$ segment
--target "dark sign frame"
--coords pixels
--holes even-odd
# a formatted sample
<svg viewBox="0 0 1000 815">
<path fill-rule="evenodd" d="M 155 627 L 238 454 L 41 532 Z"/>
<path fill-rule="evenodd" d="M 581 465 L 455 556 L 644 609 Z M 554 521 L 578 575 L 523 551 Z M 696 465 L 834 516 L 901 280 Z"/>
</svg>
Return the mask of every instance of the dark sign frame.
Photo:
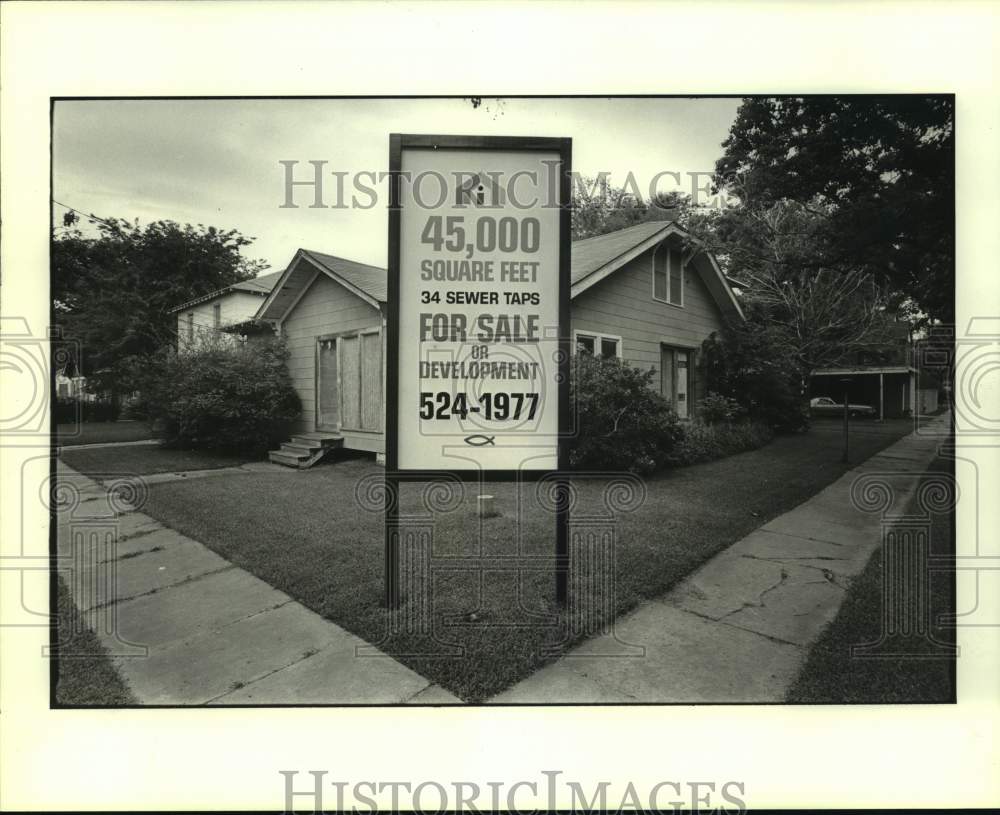
<svg viewBox="0 0 1000 815">
<path fill-rule="evenodd" d="M 571 192 L 572 142 L 571 138 L 416 134 L 392 133 L 390 137 L 388 263 L 388 296 L 386 326 L 385 454 L 386 459 L 385 494 L 385 575 L 386 605 L 392 608 L 399 605 L 399 536 L 398 491 L 400 482 L 442 479 L 468 481 L 532 481 L 556 477 L 556 592 L 559 603 L 565 602 L 568 570 L 568 487 L 561 475 L 567 466 L 564 436 L 571 426 L 569 383 L 571 368 L 570 310 L 571 272 Z M 559 316 L 557 380 L 557 470 L 503 470 L 428 469 L 424 470 L 399 470 L 398 461 L 400 262 L 401 196 L 402 153 L 404 149 L 460 149 L 464 150 L 546 152 L 558 154 L 560 162 L 558 195 L 560 211 L 559 228 L 558 312 Z"/>
</svg>

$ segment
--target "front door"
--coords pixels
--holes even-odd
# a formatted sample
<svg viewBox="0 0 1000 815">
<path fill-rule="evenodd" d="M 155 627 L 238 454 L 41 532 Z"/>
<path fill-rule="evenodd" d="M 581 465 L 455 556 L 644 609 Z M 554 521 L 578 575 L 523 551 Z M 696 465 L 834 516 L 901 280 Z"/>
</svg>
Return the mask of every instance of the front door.
<svg viewBox="0 0 1000 815">
<path fill-rule="evenodd" d="M 677 350 L 675 354 L 675 392 L 676 398 L 675 409 L 679 418 L 687 420 L 689 413 L 688 390 L 688 372 L 689 351 Z"/>
<path fill-rule="evenodd" d="M 325 431 L 339 431 L 340 425 L 337 339 L 317 339 L 317 387 L 316 430 Z"/>
<path fill-rule="evenodd" d="M 681 419 L 687 419 L 689 415 L 689 373 L 690 351 L 661 345 L 661 393 Z"/>
</svg>

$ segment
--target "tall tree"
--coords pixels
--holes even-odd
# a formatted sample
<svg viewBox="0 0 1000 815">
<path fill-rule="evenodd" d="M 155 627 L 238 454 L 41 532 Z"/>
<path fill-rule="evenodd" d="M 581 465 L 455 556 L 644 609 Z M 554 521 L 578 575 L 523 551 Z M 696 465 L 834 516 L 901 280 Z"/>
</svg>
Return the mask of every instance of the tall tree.
<svg viewBox="0 0 1000 815">
<path fill-rule="evenodd" d="M 690 227 L 695 238 L 719 257 L 740 293 L 748 321 L 763 328 L 771 344 L 771 352 L 793 366 L 803 387 L 813 370 L 857 359 L 859 354 L 875 357 L 898 338 L 900 328 L 896 322 L 900 312 L 889 285 L 862 266 L 842 259 L 835 265 L 826 265 L 816 249 L 829 227 L 823 212 L 785 200 L 761 209 L 740 205 L 691 222 Z"/>
<path fill-rule="evenodd" d="M 717 184 L 737 196 L 743 206 L 761 214 L 780 201 L 792 201 L 813 212 L 819 219 L 811 234 L 810 263 L 814 268 L 862 270 L 911 299 L 926 317 L 950 323 L 954 318 L 954 109 L 951 96 L 827 96 L 799 98 L 750 98 L 743 101 L 716 166 Z"/>
<path fill-rule="evenodd" d="M 582 177 L 573 189 L 572 234 L 573 239 L 588 238 L 647 222 L 681 219 L 691 207 L 689 197 L 677 192 L 660 193 L 648 201 L 638 194 L 625 188 L 610 184 L 606 177 L 597 179 Z"/>
<path fill-rule="evenodd" d="M 159 221 L 144 226 L 122 219 L 91 219 L 97 236 L 85 235 L 69 221 L 54 239 L 52 247 L 52 291 L 54 318 L 64 337 L 81 348 L 81 370 L 98 390 L 116 391 L 131 360 L 151 353 L 171 341 L 175 333 L 175 320 L 169 309 L 184 302 L 257 275 L 266 265 L 244 258 L 239 250 L 253 242 L 236 231 Z"/>
</svg>

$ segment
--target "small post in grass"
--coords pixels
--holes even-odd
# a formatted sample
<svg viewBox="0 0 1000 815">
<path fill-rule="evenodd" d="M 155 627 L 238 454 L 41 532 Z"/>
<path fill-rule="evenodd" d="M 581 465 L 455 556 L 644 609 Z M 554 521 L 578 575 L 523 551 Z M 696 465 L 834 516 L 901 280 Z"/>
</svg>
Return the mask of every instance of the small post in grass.
<svg viewBox="0 0 1000 815">
<path fill-rule="evenodd" d="M 849 390 L 850 378 L 843 378 L 840 380 L 844 387 L 844 402 L 843 425 L 843 444 L 842 463 L 849 463 Z"/>
<path fill-rule="evenodd" d="M 490 518 L 496 515 L 494 503 L 494 496 L 487 494 L 480 494 L 477 499 L 479 518 Z"/>
</svg>

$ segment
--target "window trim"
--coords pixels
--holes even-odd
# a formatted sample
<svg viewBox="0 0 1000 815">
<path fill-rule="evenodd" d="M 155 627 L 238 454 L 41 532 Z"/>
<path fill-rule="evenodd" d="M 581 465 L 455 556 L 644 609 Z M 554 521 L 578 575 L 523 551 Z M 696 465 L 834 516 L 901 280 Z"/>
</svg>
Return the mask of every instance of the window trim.
<svg viewBox="0 0 1000 815">
<path fill-rule="evenodd" d="M 677 308 L 685 308 L 685 297 L 687 262 L 684 251 L 678 247 L 672 247 L 665 241 L 654 247 L 651 256 L 651 300 Z M 667 255 L 666 276 L 666 300 L 656 296 L 656 256 L 660 251 L 665 251 Z M 678 303 L 671 302 L 671 281 L 670 266 L 671 252 L 677 252 L 680 257 L 680 297 Z"/>
<path fill-rule="evenodd" d="M 600 343 L 604 340 L 611 340 L 615 341 L 617 350 L 616 359 L 623 359 L 623 341 L 621 336 L 583 329 L 574 329 L 573 334 L 573 340 L 574 354 L 579 353 L 578 348 L 578 339 L 579 335 L 593 338 L 595 342 L 595 356 L 599 355 Z"/>
</svg>

